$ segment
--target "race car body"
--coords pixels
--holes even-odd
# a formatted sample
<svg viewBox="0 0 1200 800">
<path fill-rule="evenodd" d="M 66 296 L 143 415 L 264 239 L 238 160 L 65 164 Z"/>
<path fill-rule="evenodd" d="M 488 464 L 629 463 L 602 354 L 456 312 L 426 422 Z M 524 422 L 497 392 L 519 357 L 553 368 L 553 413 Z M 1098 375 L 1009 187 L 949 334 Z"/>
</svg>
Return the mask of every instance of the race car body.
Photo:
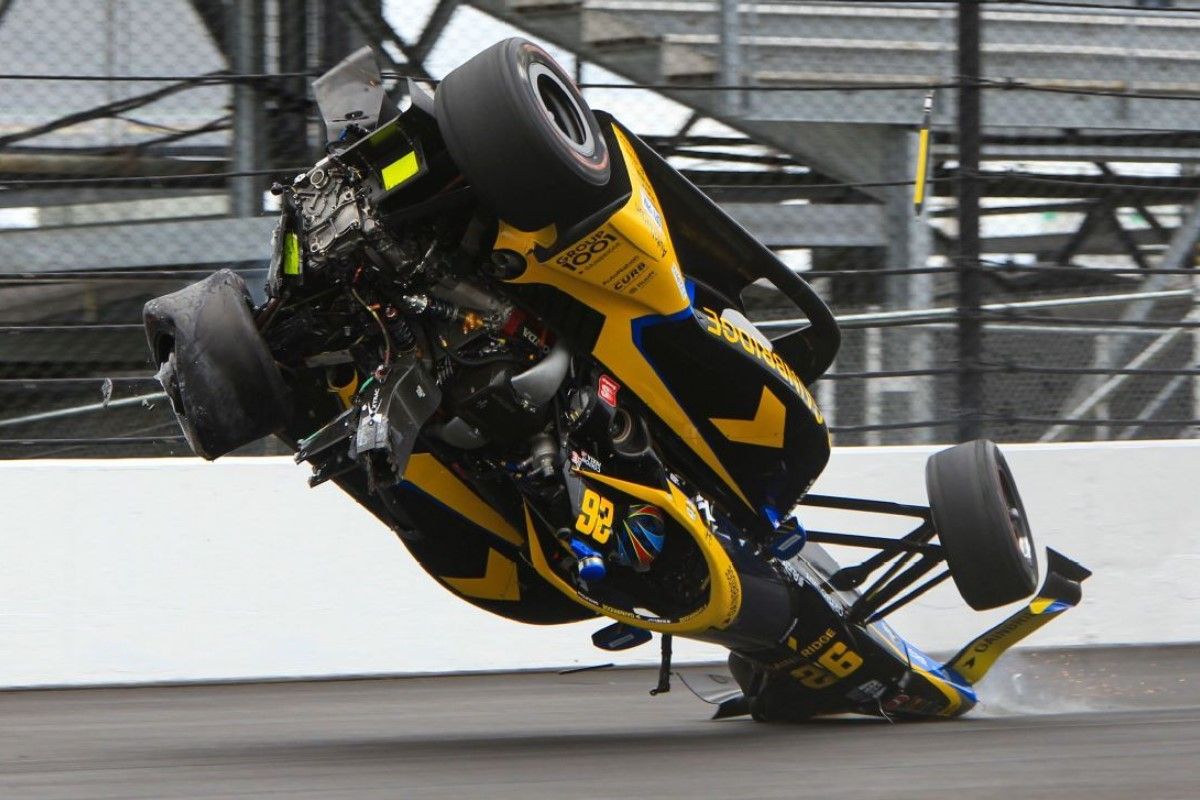
<svg viewBox="0 0 1200 800">
<path fill-rule="evenodd" d="M 739 693 L 721 699 L 718 714 L 789 720 L 845 711 L 893 716 L 955 716 L 975 704 L 972 687 L 1003 649 L 1076 602 L 1086 570 L 1052 551 L 1043 588 L 1029 605 L 946 664 L 937 664 L 895 634 L 882 618 L 912 597 L 951 576 L 969 605 L 980 610 L 1024 600 L 1038 587 L 1038 558 L 1012 473 L 993 442 L 971 441 L 932 456 L 927 471 L 929 507 L 806 495 L 830 457 L 829 430 L 809 387 L 828 369 L 841 343 L 837 322 L 814 290 L 611 115 L 591 111 L 561 68 L 535 44 L 510 38 L 449 73 L 433 95 L 410 82 L 411 105 L 401 113 L 389 103 L 369 51 L 353 55 L 314 85 L 330 137 L 326 157 L 277 190 L 282 206 L 264 303 L 254 306 L 240 278 L 228 270 L 146 305 L 147 335 L 161 380 L 194 451 L 212 459 L 269 433 L 277 434 L 313 467 L 312 485 L 332 480 L 392 528 L 433 579 L 464 600 L 520 623 L 555 624 L 604 617 L 611 622 L 592 637 L 603 650 L 624 649 L 663 634 L 664 689 L 672 635 L 726 645 Z M 915 530 L 897 540 L 804 530 L 804 504 L 914 517 Z M 742 291 L 769 280 L 809 323 L 772 340 L 746 319 Z M 860 564 L 838 568 L 820 543 L 872 547 L 877 553 Z"/>
</svg>

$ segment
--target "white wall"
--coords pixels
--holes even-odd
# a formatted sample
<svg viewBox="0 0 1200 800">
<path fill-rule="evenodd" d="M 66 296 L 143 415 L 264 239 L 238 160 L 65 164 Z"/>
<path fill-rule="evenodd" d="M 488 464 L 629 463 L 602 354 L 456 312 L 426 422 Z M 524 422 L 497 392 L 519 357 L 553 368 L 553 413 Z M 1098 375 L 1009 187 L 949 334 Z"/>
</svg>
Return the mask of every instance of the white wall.
<svg viewBox="0 0 1200 800">
<path fill-rule="evenodd" d="M 308 490 L 305 470 L 284 459 L 230 459 L 213 464 L 184 460 L 0 462 L 0 686 L 51 685 L 501 669 L 656 661 L 656 644 L 617 655 L 594 650 L 588 637 L 602 622 L 542 629 L 509 622 L 457 601 L 425 575 L 389 531 L 331 485 Z M 1132 643 L 1200 640 L 1200 516 L 1195 499 L 1200 468 L 1200 442 L 1157 442 L 1092 445 L 1006 446 L 1038 538 L 1095 569 L 1082 605 L 1033 636 L 1032 644 Z M 923 502 L 923 462 L 930 448 L 855 448 L 838 450 L 814 491 Z M 973 614 L 946 584 L 892 619 L 896 628 L 926 650 L 951 650 L 1004 613 Z M 675 649 L 679 661 L 722 658 L 720 648 L 679 641 Z M 836 524 L 814 510 L 804 516 L 811 528 Z M 888 520 L 872 517 L 862 530 L 888 532 Z"/>
</svg>

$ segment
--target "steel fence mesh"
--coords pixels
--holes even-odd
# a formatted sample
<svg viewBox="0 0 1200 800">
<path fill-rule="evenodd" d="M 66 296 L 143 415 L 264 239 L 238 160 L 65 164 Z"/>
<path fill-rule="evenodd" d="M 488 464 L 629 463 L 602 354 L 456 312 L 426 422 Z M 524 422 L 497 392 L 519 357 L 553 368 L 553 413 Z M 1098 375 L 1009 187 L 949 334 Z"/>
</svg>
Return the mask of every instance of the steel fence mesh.
<svg viewBox="0 0 1200 800">
<path fill-rule="evenodd" d="M 981 77 L 968 81 L 958 72 L 957 2 L 779 2 L 595 0 L 13 0 L 0 3 L 0 457 L 182 455 L 188 452 L 153 379 L 139 320 L 142 303 L 226 265 L 236 268 L 261 292 L 273 207 L 267 188 L 319 158 L 324 139 L 311 98 L 311 79 L 362 44 L 375 46 L 394 96 L 403 101 L 406 76 L 434 83 L 473 54 L 505 36 L 524 35 L 544 45 L 576 77 L 591 105 L 614 113 L 797 271 L 809 277 L 845 324 L 842 350 L 830 374 L 814 387 L 841 445 L 954 441 L 965 415 L 976 414 L 983 434 L 1002 441 L 1196 437 L 1200 431 L 1200 315 L 1197 311 L 1196 240 L 1200 230 L 1200 59 L 1192 45 L 1200 28 L 1200 1 L 983 2 Z M 982 92 L 979 170 L 961 168 L 958 95 L 970 84 Z M 958 188 L 966 181 L 981 188 L 980 258 L 967 264 L 960 256 Z M 750 316 L 783 333 L 797 314 L 771 287 L 752 286 L 743 295 Z M 913 204 L 926 97 L 932 101 L 925 201 Z M 963 407 L 963 373 L 981 376 L 984 401 L 978 410 Z M 980 306 L 963 306 L 959 287 L 969 271 L 982 277 Z M 982 320 L 982 345 L 964 361 L 962 323 Z M 264 441 L 246 452 L 282 452 L 279 444 Z"/>
</svg>

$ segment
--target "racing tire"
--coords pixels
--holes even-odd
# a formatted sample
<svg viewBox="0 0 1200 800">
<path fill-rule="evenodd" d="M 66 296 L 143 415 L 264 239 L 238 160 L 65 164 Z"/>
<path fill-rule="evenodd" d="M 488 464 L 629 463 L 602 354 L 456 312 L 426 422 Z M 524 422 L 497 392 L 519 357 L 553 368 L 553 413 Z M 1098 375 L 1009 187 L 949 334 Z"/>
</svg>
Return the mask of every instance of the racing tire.
<svg viewBox="0 0 1200 800">
<path fill-rule="evenodd" d="M 975 440 L 935 453 L 926 462 L 926 483 L 932 516 L 950 572 L 961 596 L 974 610 L 987 610 L 1026 598 L 1036 590 L 1038 574 L 1037 556 L 1027 516 L 1010 469 L 998 447 L 989 440 Z"/>
<path fill-rule="evenodd" d="M 285 427 L 287 420 L 287 390 L 278 368 L 252 317 L 250 297 L 242 278 L 226 268 L 179 291 L 152 300 L 145 305 L 143 314 L 147 338 L 161 383 L 189 445 L 196 454 L 209 461 Z"/>
<path fill-rule="evenodd" d="M 435 115 L 449 153 L 475 191 L 483 205 L 505 221 L 525 231 L 538 231 L 552 223 L 574 223 L 598 207 L 602 188 L 609 182 L 610 155 L 598 122 L 567 73 L 539 46 L 516 36 L 493 45 L 449 73 L 440 83 L 435 94 Z"/>
</svg>

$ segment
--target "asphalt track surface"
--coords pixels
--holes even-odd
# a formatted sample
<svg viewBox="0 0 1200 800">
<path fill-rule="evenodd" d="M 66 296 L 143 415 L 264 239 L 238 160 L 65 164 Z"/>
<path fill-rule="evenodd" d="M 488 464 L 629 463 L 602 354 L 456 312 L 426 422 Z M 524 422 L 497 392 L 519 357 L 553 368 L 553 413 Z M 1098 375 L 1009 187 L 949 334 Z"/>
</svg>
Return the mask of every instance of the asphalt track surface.
<svg viewBox="0 0 1200 800">
<path fill-rule="evenodd" d="M 677 683 L 672 693 L 651 698 L 652 671 L 634 670 L 215 686 L 0 692 L 0 799 L 20 798 L 629 798 L 821 798 L 827 800 L 882 798 L 1193 800 L 1200 798 L 1200 645 L 1163 648 L 1049 651 L 1007 656 L 981 690 L 992 702 L 961 721 L 897 724 L 871 719 L 836 718 L 796 725 L 763 725 L 743 719 L 708 721 L 709 708 Z M 682 672 L 697 677 L 718 670 L 690 667 Z"/>
</svg>

